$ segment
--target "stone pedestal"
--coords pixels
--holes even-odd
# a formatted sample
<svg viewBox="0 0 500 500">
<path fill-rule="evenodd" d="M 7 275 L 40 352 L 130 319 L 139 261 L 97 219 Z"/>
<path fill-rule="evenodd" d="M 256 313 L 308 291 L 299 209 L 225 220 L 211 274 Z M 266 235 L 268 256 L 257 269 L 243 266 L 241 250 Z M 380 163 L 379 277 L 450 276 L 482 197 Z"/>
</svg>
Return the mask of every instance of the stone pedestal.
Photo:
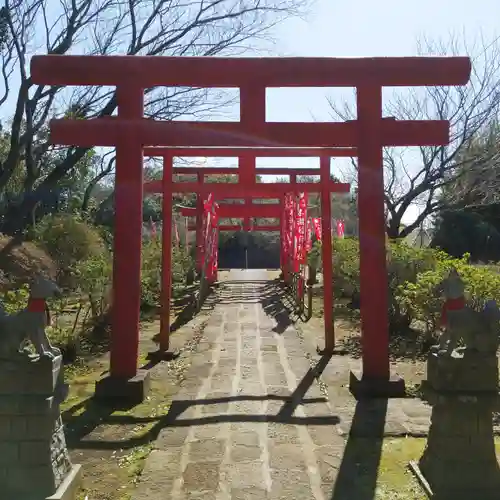
<svg viewBox="0 0 500 500">
<path fill-rule="evenodd" d="M 151 388 L 150 372 L 147 370 L 138 370 L 136 376 L 131 378 L 124 378 L 107 375 L 96 382 L 95 389 L 95 399 L 111 405 L 136 405 L 142 403 L 149 395 Z M 170 359 L 175 358 L 175 353 L 165 353 L 165 359 Z"/>
<path fill-rule="evenodd" d="M 358 399 L 365 398 L 401 398 L 405 396 L 406 391 L 404 378 L 403 379 L 397 375 L 392 375 L 388 378 L 384 378 L 380 379 L 376 378 L 366 377 L 360 373 L 355 371 L 350 371 L 349 388 L 354 397 Z"/>
<path fill-rule="evenodd" d="M 457 500 L 475 498 L 486 500 L 499 499 L 500 483 L 500 471 L 495 454 L 492 413 L 498 405 L 498 364 L 496 356 L 470 352 L 461 357 L 449 357 L 432 354 L 428 358 L 427 379 L 423 385 L 424 391 L 429 401 L 433 406 L 427 446 L 417 465 L 413 463 L 413 468 L 423 476 L 433 498 Z"/>
<path fill-rule="evenodd" d="M 62 357 L 52 360 L 47 358 L 35 359 L 21 354 L 17 358 L 0 359 L 0 497 L 13 500 L 74 499 L 79 481 L 80 466 L 73 466 L 70 460 L 66 444 L 59 406 L 68 393 L 63 380 Z"/>
<path fill-rule="evenodd" d="M 431 353 L 428 358 L 427 367 L 427 379 L 423 384 L 436 392 L 441 392 L 446 393 L 451 392 L 465 394 L 490 393 L 494 393 L 498 392 L 498 382 L 499 378 L 498 361 L 496 356 L 483 354 L 472 351 L 464 351 L 463 354 L 458 353 L 452 356 L 440 355 L 436 353 Z"/>
</svg>

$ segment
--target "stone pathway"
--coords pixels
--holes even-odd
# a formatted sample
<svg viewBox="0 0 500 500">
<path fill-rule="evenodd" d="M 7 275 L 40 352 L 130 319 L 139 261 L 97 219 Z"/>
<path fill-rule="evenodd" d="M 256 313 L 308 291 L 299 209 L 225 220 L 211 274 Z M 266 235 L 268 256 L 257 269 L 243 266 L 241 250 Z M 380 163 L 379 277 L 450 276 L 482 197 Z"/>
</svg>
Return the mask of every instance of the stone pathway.
<svg viewBox="0 0 500 500">
<path fill-rule="evenodd" d="M 143 500 L 202 498 L 208 499 L 283 499 L 287 498 L 318 499 L 328 498 L 344 447 L 344 440 L 335 429 L 339 420 L 317 383 L 299 339 L 290 324 L 281 335 L 275 332 L 277 323 L 264 312 L 261 302 L 270 291 L 266 283 L 236 283 L 221 286 L 220 300 L 210 318 L 186 379 L 172 405 L 166 427 L 160 432 L 153 451 L 149 457 L 134 499 Z"/>
<path fill-rule="evenodd" d="M 191 365 L 145 466 L 133 500 L 235 499 L 362 500 L 373 498 L 381 441 L 384 435 L 426 434 L 431 410 L 418 400 L 370 400 L 356 403 L 339 379 L 348 367 L 345 357 L 323 358 L 306 353 L 307 347 L 277 301 L 275 284 L 267 280 L 266 271 L 232 271 L 227 282 L 219 286 L 217 301 L 196 351 L 190 358 Z M 361 448 L 353 448 L 350 435 L 366 442 Z"/>
</svg>

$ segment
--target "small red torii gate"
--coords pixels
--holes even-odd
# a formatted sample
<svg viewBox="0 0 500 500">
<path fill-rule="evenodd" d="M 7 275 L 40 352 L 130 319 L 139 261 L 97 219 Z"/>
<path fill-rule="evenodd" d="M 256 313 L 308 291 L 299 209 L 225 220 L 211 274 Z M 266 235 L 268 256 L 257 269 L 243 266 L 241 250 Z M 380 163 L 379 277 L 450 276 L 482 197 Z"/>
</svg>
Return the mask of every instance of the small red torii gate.
<svg viewBox="0 0 500 500">
<path fill-rule="evenodd" d="M 363 379 L 351 378 L 352 389 L 366 394 L 387 396 L 394 386 L 390 378 L 388 335 L 388 311 L 382 150 L 386 146 L 439 146 L 449 143 L 449 121 L 400 121 L 382 117 L 382 86 L 424 86 L 465 85 L 470 78 L 471 62 L 467 57 L 380 58 L 354 59 L 317 58 L 251 58 L 45 55 L 31 58 L 31 78 L 34 84 L 54 85 L 116 86 L 118 116 L 86 120 L 66 119 L 50 121 L 52 143 L 84 147 L 105 146 L 116 147 L 115 224 L 113 282 L 114 291 L 110 377 L 100 384 L 104 393 L 107 387 L 113 396 L 124 395 L 147 375 L 137 372 L 139 319 L 144 146 L 211 147 L 356 147 L 358 151 L 358 196 L 359 212 Z M 240 122 L 161 122 L 144 118 L 144 88 L 166 86 L 240 88 Z M 269 123 L 265 117 L 267 87 L 341 87 L 355 87 L 357 94 L 357 120 L 341 123 Z M 209 192 L 204 186 L 166 182 L 166 192 Z M 231 197 L 249 197 L 249 185 L 244 178 L 237 184 L 231 184 Z M 264 184 L 267 193 L 284 195 L 283 187 L 276 184 Z M 212 184 L 209 188 L 217 198 L 224 194 L 224 186 Z M 313 191 L 316 185 L 301 184 L 301 192 Z M 402 389 L 399 380 L 395 387 Z"/>
<path fill-rule="evenodd" d="M 196 174 L 198 179 L 197 188 L 197 207 L 179 209 L 182 216 L 196 216 L 196 226 L 192 227 L 196 232 L 197 268 L 201 271 L 202 259 L 201 249 L 202 243 L 201 235 L 203 216 L 204 202 L 200 192 L 200 186 L 213 192 L 214 183 L 205 184 L 205 175 L 224 175 L 231 174 L 245 177 L 248 182 L 244 204 L 218 204 L 217 213 L 219 218 L 242 218 L 246 223 L 245 230 L 249 230 L 249 220 L 254 217 L 282 219 L 283 213 L 283 191 L 299 193 L 305 183 L 297 183 L 297 175 L 320 176 L 320 183 L 308 183 L 309 189 L 314 185 L 319 192 L 327 191 L 322 200 L 322 234 L 331 234 L 331 215 L 330 194 L 335 192 L 340 193 L 349 193 L 351 184 L 332 181 L 330 171 L 330 157 L 320 157 L 320 168 L 289 168 L 277 167 L 255 168 L 256 153 L 282 157 L 318 155 L 325 152 L 340 157 L 351 157 L 357 154 L 355 148 L 240 148 L 145 148 L 144 155 L 150 157 L 163 157 L 163 180 L 153 180 L 144 184 L 144 193 L 163 194 L 163 214 L 170 214 L 172 208 L 171 193 L 167 187 L 168 179 L 172 182 L 172 174 Z M 171 264 L 171 221 L 164 217 L 162 244 L 162 308 L 159 341 L 161 351 L 169 350 L 171 282 L 170 270 Z M 322 246 L 324 285 L 324 350 L 329 351 L 334 349 L 333 296 L 332 277 L 333 273 L 331 260 L 332 243 L 330 238 L 326 238 Z M 173 157 L 181 155 L 185 157 L 207 155 L 222 157 L 233 157 L 238 154 L 238 168 L 198 168 L 173 166 Z M 256 183 L 257 175 L 267 175 L 290 176 L 290 183 L 272 183 L 280 189 L 268 192 L 266 183 Z M 276 226 L 253 226 L 252 231 L 280 231 L 281 241 L 284 237 L 281 224 Z M 280 198 L 280 204 L 252 204 L 254 198 Z M 224 183 L 217 186 L 224 186 L 231 193 L 231 199 L 238 199 L 233 194 L 232 188 L 241 183 Z M 240 226 L 223 226 L 218 230 L 240 230 Z M 243 170 L 252 168 L 250 174 Z M 254 161 L 243 162 L 242 158 Z"/>
<path fill-rule="evenodd" d="M 203 184 L 205 175 L 241 175 L 246 179 L 252 179 L 255 185 L 255 177 L 259 175 L 265 175 L 288 176 L 291 189 L 297 182 L 297 176 L 322 176 L 321 169 L 315 168 L 296 168 L 272 167 L 256 168 L 255 161 L 257 157 L 310 157 L 326 155 L 333 157 L 353 157 L 357 155 L 356 148 L 223 148 L 198 148 L 192 147 L 188 148 L 157 147 L 153 148 L 145 148 L 144 155 L 150 157 L 162 157 L 164 161 L 170 161 L 171 156 L 184 157 L 202 156 L 209 157 L 238 157 L 238 168 L 213 168 L 173 167 L 173 174 L 183 174 L 196 175 L 198 184 Z M 201 218 L 203 210 L 203 200 L 199 193 L 195 213 L 190 215 L 197 217 L 196 242 L 200 242 Z M 163 193 L 163 184 L 161 180 L 154 180 L 145 184 L 145 193 Z M 331 192 L 348 193 L 350 188 L 348 184 L 332 183 L 330 177 L 325 182 L 330 182 Z M 235 213 L 232 217 L 244 219 L 244 228 L 249 231 L 251 215 L 244 213 L 240 216 Z M 243 205 L 239 204 L 235 210 L 244 211 L 242 207 L 251 205 L 252 196 L 246 196 Z M 200 258 L 199 251 L 199 243 L 197 243 L 197 270 L 199 271 Z M 279 217 L 279 215 L 256 215 L 252 217 Z M 271 194 L 261 193 L 260 198 L 274 196 Z M 219 211 L 221 217 L 226 217 L 221 214 L 228 210 L 221 207 Z M 258 212 L 258 208 L 252 210 Z"/>
</svg>

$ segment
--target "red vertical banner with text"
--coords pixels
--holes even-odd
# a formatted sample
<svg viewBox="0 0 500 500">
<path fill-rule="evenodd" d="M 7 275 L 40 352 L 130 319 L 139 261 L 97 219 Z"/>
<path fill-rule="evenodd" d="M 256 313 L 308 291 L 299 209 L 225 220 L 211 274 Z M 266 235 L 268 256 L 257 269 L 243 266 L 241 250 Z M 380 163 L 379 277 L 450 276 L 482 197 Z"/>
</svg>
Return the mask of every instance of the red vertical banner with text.
<svg viewBox="0 0 500 500">
<path fill-rule="evenodd" d="M 295 242 L 294 265 L 294 272 L 300 272 L 300 265 L 306 263 L 306 253 L 305 249 L 306 239 L 306 224 L 307 202 L 307 193 L 300 193 L 298 197 L 297 210 L 295 220 Z"/>
<path fill-rule="evenodd" d="M 317 240 L 320 241 L 322 240 L 322 233 L 321 218 L 313 218 L 312 221 L 314 232 Z"/>
<path fill-rule="evenodd" d="M 293 272 L 293 267 L 294 241 L 294 213 L 295 209 L 294 196 L 293 194 L 287 194 L 287 231 L 286 235 L 287 241 L 287 255 L 288 265 L 289 271 Z"/>
<path fill-rule="evenodd" d="M 307 220 L 306 235 L 306 242 L 305 249 L 306 247 L 306 252 L 310 252 L 312 248 L 312 221 L 309 217 Z"/>
<path fill-rule="evenodd" d="M 344 239 L 345 231 L 344 221 L 340 220 L 337 220 L 337 236 L 342 239 L 343 237 Z"/>
</svg>

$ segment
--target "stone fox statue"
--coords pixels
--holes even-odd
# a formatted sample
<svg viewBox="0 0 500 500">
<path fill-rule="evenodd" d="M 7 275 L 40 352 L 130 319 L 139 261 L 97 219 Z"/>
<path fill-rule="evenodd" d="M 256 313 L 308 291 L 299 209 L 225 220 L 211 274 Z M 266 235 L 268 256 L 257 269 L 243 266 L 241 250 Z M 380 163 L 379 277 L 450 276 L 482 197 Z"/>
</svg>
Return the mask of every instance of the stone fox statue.
<svg viewBox="0 0 500 500">
<path fill-rule="evenodd" d="M 37 277 L 31 284 L 27 308 L 11 315 L 7 314 L 0 303 L 0 357 L 13 357 L 27 341 L 31 341 L 38 355 L 53 358 L 60 355 L 60 351 L 52 346 L 46 334 L 45 329 L 50 323 L 50 314 L 45 299 L 61 296 L 61 291 L 55 283 L 42 277 Z"/>
<path fill-rule="evenodd" d="M 500 329 L 500 311 L 495 301 L 491 300 L 487 302 L 483 311 L 479 312 L 472 309 L 466 305 L 465 294 L 465 285 L 456 269 L 452 269 L 447 277 L 436 287 L 435 292 L 444 294 L 445 300 L 442 312 L 441 322 L 445 329 L 440 338 L 439 351 L 451 355 L 461 339 L 464 343 L 466 348 L 483 352 L 494 352 L 498 349 Z"/>
</svg>

